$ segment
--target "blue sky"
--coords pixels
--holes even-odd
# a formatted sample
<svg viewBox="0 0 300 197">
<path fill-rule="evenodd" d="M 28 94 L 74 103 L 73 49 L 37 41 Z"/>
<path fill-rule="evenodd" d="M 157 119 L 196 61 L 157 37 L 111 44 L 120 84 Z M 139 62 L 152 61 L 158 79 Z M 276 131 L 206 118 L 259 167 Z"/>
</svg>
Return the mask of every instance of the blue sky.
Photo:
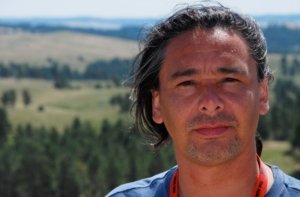
<svg viewBox="0 0 300 197">
<path fill-rule="evenodd" d="M 87 16 L 94 17 L 117 18 L 124 18 L 122 17 L 130 18 L 163 17 L 170 14 L 175 9 L 177 4 L 192 3 L 198 2 L 200 1 L 186 0 L 111 0 L 0 0 L 0 18 L 7 17 L 66 17 Z M 275 14 L 293 14 L 297 13 L 300 14 L 300 0 L 219 0 L 223 5 L 228 6 L 237 11 L 252 15 Z"/>
</svg>

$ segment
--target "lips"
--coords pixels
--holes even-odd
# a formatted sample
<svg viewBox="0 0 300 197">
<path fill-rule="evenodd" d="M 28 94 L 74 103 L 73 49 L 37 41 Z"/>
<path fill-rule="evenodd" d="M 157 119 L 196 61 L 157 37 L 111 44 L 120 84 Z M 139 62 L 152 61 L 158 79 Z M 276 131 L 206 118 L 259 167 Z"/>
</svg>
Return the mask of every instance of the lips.
<svg viewBox="0 0 300 197">
<path fill-rule="evenodd" d="M 207 137 L 211 138 L 214 137 L 218 137 L 222 135 L 227 132 L 230 127 L 231 126 L 223 125 L 205 125 L 207 126 L 202 126 L 198 128 L 192 130 L 199 134 L 203 136 L 203 137 Z"/>
</svg>

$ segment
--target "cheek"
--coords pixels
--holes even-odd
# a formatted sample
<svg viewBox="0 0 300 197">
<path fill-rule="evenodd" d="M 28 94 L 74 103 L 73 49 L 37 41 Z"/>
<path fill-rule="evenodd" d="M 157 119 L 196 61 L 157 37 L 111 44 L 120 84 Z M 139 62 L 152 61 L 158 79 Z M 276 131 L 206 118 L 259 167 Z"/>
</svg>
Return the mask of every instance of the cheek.
<svg viewBox="0 0 300 197">
<path fill-rule="evenodd" d="M 171 93 L 166 95 L 163 97 L 167 99 L 166 100 L 162 100 L 164 103 L 165 108 L 164 113 L 171 117 L 173 117 L 180 120 L 183 119 L 193 112 L 197 108 L 196 104 L 198 99 L 198 96 L 194 94 L 185 95 L 183 94 Z M 182 118 L 180 119 L 181 116 Z"/>
<path fill-rule="evenodd" d="M 235 113 L 236 118 L 241 119 L 254 119 L 258 118 L 260 109 L 260 105 L 259 96 L 255 91 L 248 89 L 244 89 L 242 90 L 237 92 L 224 94 L 223 96 L 223 100 L 225 104 L 225 110 L 229 112 Z M 245 121 L 247 120 L 243 120 L 241 121 Z"/>
<path fill-rule="evenodd" d="M 181 106 L 183 106 L 179 99 L 173 95 L 167 94 L 167 92 L 165 91 L 153 91 L 152 94 L 152 118 L 154 122 L 158 124 L 162 124 L 163 123 L 167 130 L 172 140 L 177 139 L 183 138 L 181 137 L 177 137 L 179 136 L 185 132 L 181 132 L 184 127 L 183 117 L 185 117 L 182 112 L 183 112 Z"/>
<path fill-rule="evenodd" d="M 256 130 L 257 125 L 260 111 L 260 105 L 258 95 L 257 95 L 252 91 L 245 91 L 244 94 L 239 94 L 239 96 L 237 97 L 232 98 L 228 101 L 231 102 L 226 106 L 230 105 L 228 110 L 232 110 L 238 120 L 240 125 L 242 128 L 243 132 L 247 132 L 253 133 L 253 130 Z"/>
<path fill-rule="evenodd" d="M 247 85 L 241 85 L 235 88 L 226 89 L 222 91 L 225 98 L 226 96 L 227 100 L 229 100 L 233 101 L 239 105 L 244 106 L 253 106 L 258 107 L 259 105 L 259 91 L 258 87 L 255 87 Z"/>
<path fill-rule="evenodd" d="M 161 102 L 162 103 L 161 108 L 161 113 L 163 117 L 164 121 L 164 122 L 167 126 L 169 123 L 170 122 L 178 122 L 176 121 L 180 120 L 180 114 L 182 114 L 185 112 L 182 110 L 182 106 L 184 105 L 182 101 L 175 97 L 171 96 L 167 96 L 163 98 L 169 98 L 167 99 L 162 99 Z"/>
<path fill-rule="evenodd" d="M 161 98 L 161 114 L 163 118 L 163 121 L 171 136 L 173 135 L 171 133 L 177 130 L 181 130 L 185 129 L 185 123 L 188 118 L 190 113 L 193 108 L 192 102 L 188 102 L 189 100 L 184 99 L 181 97 L 177 95 L 173 94 L 168 94 L 164 93 L 164 94 Z"/>
</svg>

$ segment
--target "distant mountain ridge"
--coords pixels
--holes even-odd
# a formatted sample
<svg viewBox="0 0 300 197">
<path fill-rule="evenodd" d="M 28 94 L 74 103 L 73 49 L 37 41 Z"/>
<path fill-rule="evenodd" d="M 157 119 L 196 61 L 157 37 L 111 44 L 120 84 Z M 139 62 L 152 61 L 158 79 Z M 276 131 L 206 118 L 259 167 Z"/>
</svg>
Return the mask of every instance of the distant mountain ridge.
<svg viewBox="0 0 300 197">
<path fill-rule="evenodd" d="M 23 23 L 34 25 L 42 25 L 63 26 L 81 28 L 109 29 L 119 29 L 125 26 L 151 26 L 161 20 L 161 18 L 108 18 L 86 17 L 79 17 L 57 18 L 51 17 L 40 18 L 37 17 L 33 18 L 0 18 L 0 23 L 3 24 L 25 24 Z M 300 12 L 299 14 L 283 15 L 259 15 L 254 17 L 260 24 L 267 25 L 281 24 L 292 23 L 300 23 Z"/>
<path fill-rule="evenodd" d="M 296 23 L 300 24 L 300 14 L 292 14 L 290 15 L 262 15 L 254 17 L 260 24 L 274 25 L 291 24 L 291 23 L 298 24 Z"/>
<path fill-rule="evenodd" d="M 8 24 L 13 25 L 26 24 L 30 24 L 34 26 L 44 25 L 57 26 L 61 26 L 77 28 L 90 28 L 108 30 L 113 30 L 120 29 L 127 26 L 147 26 L 152 25 L 160 19 L 150 18 L 111 18 L 113 19 L 107 18 L 82 17 L 73 17 L 71 18 L 0 18 L 0 24 Z"/>
</svg>

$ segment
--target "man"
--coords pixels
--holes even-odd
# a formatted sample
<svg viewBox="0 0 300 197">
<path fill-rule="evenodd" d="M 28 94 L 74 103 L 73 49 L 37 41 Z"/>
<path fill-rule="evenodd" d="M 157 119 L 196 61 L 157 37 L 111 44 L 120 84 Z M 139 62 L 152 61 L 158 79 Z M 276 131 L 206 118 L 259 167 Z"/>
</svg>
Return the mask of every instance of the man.
<svg viewBox="0 0 300 197">
<path fill-rule="evenodd" d="M 284 173 L 276 167 L 264 164 L 257 154 L 255 137 L 259 116 L 267 113 L 269 109 L 268 96 L 268 83 L 272 76 L 269 68 L 266 63 L 266 43 L 261 31 L 258 26 L 251 18 L 236 13 L 220 5 L 204 6 L 199 5 L 182 9 L 164 21 L 154 27 L 147 37 L 143 51 L 139 54 L 134 75 L 134 87 L 136 123 L 138 130 L 153 138 L 155 147 L 163 146 L 170 138 L 172 142 L 178 166 L 156 176 L 120 186 L 109 193 L 107 196 L 119 197 L 124 196 L 178 196 L 182 197 L 205 196 L 300 196 L 300 182 Z"/>
</svg>

